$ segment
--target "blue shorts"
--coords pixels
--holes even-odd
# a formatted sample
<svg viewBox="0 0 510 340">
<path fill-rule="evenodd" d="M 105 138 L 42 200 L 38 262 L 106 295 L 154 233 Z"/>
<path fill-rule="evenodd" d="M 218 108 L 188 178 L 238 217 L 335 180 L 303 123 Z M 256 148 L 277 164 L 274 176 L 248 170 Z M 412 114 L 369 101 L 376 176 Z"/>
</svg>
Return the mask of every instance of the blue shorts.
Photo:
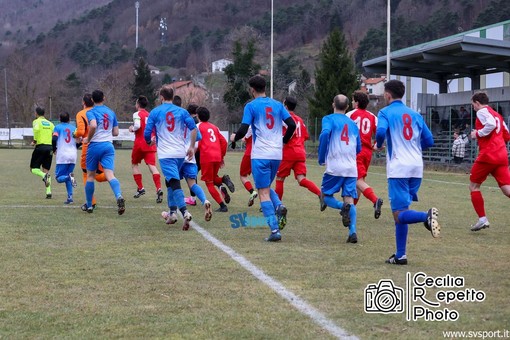
<svg viewBox="0 0 510 340">
<path fill-rule="evenodd" d="M 196 181 L 198 174 L 198 169 L 197 164 L 193 163 L 183 162 L 183 163 L 180 169 L 180 179 L 195 179 Z"/>
<path fill-rule="evenodd" d="M 180 171 L 182 166 L 184 162 L 184 158 L 162 158 L 164 159 L 159 159 L 160 166 L 164 176 L 167 181 L 171 179 L 175 179 L 180 180 Z"/>
<path fill-rule="evenodd" d="M 393 212 L 403 210 L 407 210 L 411 204 L 412 201 L 418 201 L 418 198 L 417 194 L 421 184 L 423 178 L 388 178 L 388 186 L 390 205 Z"/>
<path fill-rule="evenodd" d="M 58 178 L 63 176 L 67 176 L 74 171 L 75 165 L 74 163 L 71 163 L 67 164 L 56 164 L 55 173 L 55 177 Z"/>
<path fill-rule="evenodd" d="M 251 161 L 253 178 L 257 189 L 265 188 L 269 188 L 276 176 L 281 160 L 252 159 Z"/>
<path fill-rule="evenodd" d="M 326 195 L 333 195 L 341 191 L 341 197 L 349 196 L 347 197 L 357 198 L 357 192 L 356 187 L 357 177 L 347 177 L 335 176 L 327 174 L 324 174 L 323 177 L 321 188 L 322 193 Z"/>
<path fill-rule="evenodd" d="M 108 142 L 92 142 L 88 144 L 86 159 L 86 165 L 87 171 L 96 171 L 100 162 L 104 169 L 108 169 L 114 171 L 115 153 L 114 147 L 112 143 Z"/>
</svg>

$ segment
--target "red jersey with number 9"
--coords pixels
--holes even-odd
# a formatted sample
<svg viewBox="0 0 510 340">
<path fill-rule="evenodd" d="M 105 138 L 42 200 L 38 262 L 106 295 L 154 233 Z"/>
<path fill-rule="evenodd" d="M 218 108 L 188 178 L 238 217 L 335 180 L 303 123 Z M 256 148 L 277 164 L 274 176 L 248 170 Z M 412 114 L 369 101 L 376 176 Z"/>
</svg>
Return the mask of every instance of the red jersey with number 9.
<svg viewBox="0 0 510 340">
<path fill-rule="evenodd" d="M 200 151 L 200 163 L 217 162 L 221 162 L 226 154 L 227 148 L 227 142 L 216 125 L 208 122 L 200 122 L 198 125 L 199 130 L 203 138 L 198 142 L 198 148 Z"/>
<path fill-rule="evenodd" d="M 478 111 L 476 120 L 475 127 L 478 132 L 477 135 L 477 139 L 479 147 L 479 154 L 477 158 L 477 161 L 494 164 L 508 164 L 508 154 L 506 144 L 510 139 L 510 135 L 507 127 L 501 115 L 489 106 L 486 106 Z M 481 133 L 487 123 L 492 122 L 493 118 L 495 122 L 495 127 L 488 135 L 480 136 Z"/>
</svg>

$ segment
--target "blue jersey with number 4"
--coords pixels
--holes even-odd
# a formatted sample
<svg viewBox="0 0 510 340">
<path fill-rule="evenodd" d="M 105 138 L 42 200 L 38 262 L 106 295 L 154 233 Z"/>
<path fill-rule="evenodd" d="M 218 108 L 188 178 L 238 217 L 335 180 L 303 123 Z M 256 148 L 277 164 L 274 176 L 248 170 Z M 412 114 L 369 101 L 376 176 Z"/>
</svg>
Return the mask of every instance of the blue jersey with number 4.
<svg viewBox="0 0 510 340">
<path fill-rule="evenodd" d="M 361 140 L 359 134 L 359 130 L 356 124 L 344 114 L 338 113 L 333 113 L 322 118 L 322 130 L 319 138 L 320 142 L 319 147 L 319 164 L 326 164 L 326 169 L 325 173 L 333 176 L 350 177 L 357 177 L 356 155 L 361 151 Z"/>
</svg>

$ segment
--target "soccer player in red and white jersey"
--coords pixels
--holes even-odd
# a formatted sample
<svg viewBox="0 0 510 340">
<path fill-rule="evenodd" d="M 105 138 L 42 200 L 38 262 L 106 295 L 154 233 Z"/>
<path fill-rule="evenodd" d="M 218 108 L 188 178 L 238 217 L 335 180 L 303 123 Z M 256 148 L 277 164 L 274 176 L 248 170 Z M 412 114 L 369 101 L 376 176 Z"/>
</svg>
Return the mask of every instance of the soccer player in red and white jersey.
<svg viewBox="0 0 510 340">
<path fill-rule="evenodd" d="M 200 150 L 201 178 L 205 183 L 213 199 L 221 206 L 216 212 L 228 212 L 226 204 L 231 200 L 222 184 L 226 184 L 231 193 L 235 191 L 235 187 L 228 174 L 221 177 L 218 176 L 219 169 L 223 166 L 227 148 L 227 142 L 216 125 L 209 123 L 210 113 L 208 109 L 200 106 L 197 110 L 197 114 L 200 121 L 198 127 L 202 137 L 198 144 L 198 149 Z M 225 196 L 225 202 L 223 199 L 215 186 L 219 186 Z"/>
<path fill-rule="evenodd" d="M 254 200 L 258 197 L 257 191 L 253 189 L 253 186 L 251 182 L 248 177 L 252 173 L 251 162 L 251 155 L 253 142 L 251 126 L 250 128 L 249 126 L 247 134 L 241 140 L 245 142 L 245 151 L 242 159 L 240 165 L 240 179 L 243 184 L 245 188 L 250 194 L 248 205 L 250 207 L 254 204 Z M 234 142 L 235 137 L 235 133 L 232 134 L 229 141 Z"/>
<path fill-rule="evenodd" d="M 380 217 L 383 200 L 376 195 L 371 187 L 366 183 L 365 179 L 371 162 L 373 151 L 373 136 L 375 135 L 377 127 L 377 118 L 372 112 L 365 110 L 369 103 L 369 99 L 367 94 L 361 91 L 355 91 L 352 96 L 352 99 L 354 108 L 355 109 L 345 114 L 355 122 L 358 127 L 362 144 L 362 151 L 357 155 L 356 160 L 358 173 L 358 177 L 356 185 L 358 194 L 358 198 L 354 199 L 354 204 L 357 204 L 361 193 L 374 204 L 374 216 L 377 220 Z"/>
<path fill-rule="evenodd" d="M 129 126 L 129 131 L 135 134 L 135 138 L 131 156 L 132 162 L 133 177 L 135 182 L 137 185 L 137 191 L 134 196 L 134 198 L 138 198 L 146 192 L 143 185 L 142 178 L 142 174 L 139 165 L 143 159 L 148 167 L 152 175 L 153 181 L 156 188 L 156 203 L 162 203 L 163 197 L 163 192 L 161 188 L 161 183 L 160 174 L 156 166 L 156 145 L 148 145 L 144 139 L 144 132 L 149 112 L 145 110 L 148 105 L 148 99 L 144 96 L 139 96 L 135 105 L 137 112 L 133 113 L 133 125 Z"/>
<path fill-rule="evenodd" d="M 487 178 L 490 173 L 497 182 L 502 192 L 508 197 L 510 197 L 510 176 L 507 147 L 506 144 L 510 139 L 510 133 L 501 115 L 489 106 L 489 99 L 486 93 L 480 92 L 474 94 L 471 99 L 473 108 L 477 111 L 476 116 L 475 128 L 471 133 L 471 139 L 477 139 L 479 148 L 479 152 L 471 170 L 470 181 L 471 201 L 479 219 L 471 228 L 472 231 L 477 231 L 489 227 L 490 224 L 486 216 L 483 197 L 480 189 L 481 185 Z"/>
<path fill-rule="evenodd" d="M 296 124 L 296 128 L 294 134 L 287 144 L 284 145 L 283 150 L 283 158 L 276 175 L 276 185 L 275 190 L 281 200 L 284 192 L 284 184 L 285 178 L 289 176 L 292 170 L 294 171 L 294 175 L 300 186 L 304 187 L 319 197 L 321 193 L 316 184 L 306 178 L 306 174 L 307 170 L 306 165 L 306 152 L 304 142 L 309 139 L 307 128 L 302 119 L 294 113 L 294 110 L 297 105 L 296 99 L 292 97 L 286 97 L 283 104 Z M 285 126 L 283 129 L 283 135 L 287 131 Z"/>
</svg>

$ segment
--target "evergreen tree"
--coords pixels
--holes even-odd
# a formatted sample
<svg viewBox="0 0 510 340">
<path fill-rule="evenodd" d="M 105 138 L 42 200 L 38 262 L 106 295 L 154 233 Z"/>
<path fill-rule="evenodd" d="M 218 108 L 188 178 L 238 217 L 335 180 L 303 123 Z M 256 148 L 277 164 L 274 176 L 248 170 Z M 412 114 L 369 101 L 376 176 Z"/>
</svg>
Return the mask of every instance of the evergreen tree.
<svg viewBox="0 0 510 340">
<path fill-rule="evenodd" d="M 149 66 L 143 58 L 139 58 L 134 70 L 135 78 L 134 84 L 130 84 L 132 91 L 132 99 L 137 100 L 138 96 L 143 95 L 147 97 L 149 102 L 149 108 L 153 107 L 157 98 L 154 87 L 152 83 L 152 77 L 150 71 Z"/>
<path fill-rule="evenodd" d="M 241 42 L 237 40 L 234 44 L 233 55 L 233 63 L 227 66 L 224 71 L 227 78 L 227 89 L 223 97 L 223 101 L 227 106 L 228 110 L 232 112 L 242 108 L 245 103 L 249 101 L 250 97 L 248 90 L 248 82 L 249 78 L 256 74 L 261 67 L 253 62 L 256 50 L 253 42 L 251 39 L 246 45 L 246 50 L 244 51 Z"/>
<path fill-rule="evenodd" d="M 347 48 L 343 34 L 338 29 L 334 29 L 330 34 L 321 49 L 319 56 L 319 65 L 316 67 L 315 74 L 316 83 L 313 97 L 309 101 L 310 113 L 312 117 L 322 117 L 332 112 L 332 104 L 334 96 L 338 94 L 345 94 L 349 99 L 353 91 L 357 89 L 359 85 L 352 58 Z"/>
</svg>

